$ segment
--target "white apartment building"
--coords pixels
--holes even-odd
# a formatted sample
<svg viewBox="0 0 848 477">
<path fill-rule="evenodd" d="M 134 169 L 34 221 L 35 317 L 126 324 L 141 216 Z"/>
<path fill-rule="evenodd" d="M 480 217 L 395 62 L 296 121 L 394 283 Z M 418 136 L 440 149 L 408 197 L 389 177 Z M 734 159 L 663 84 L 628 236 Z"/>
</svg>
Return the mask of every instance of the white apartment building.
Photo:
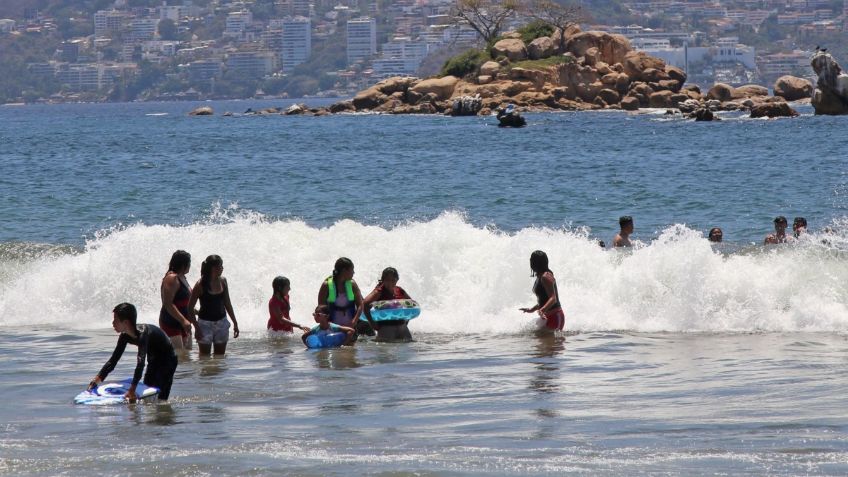
<svg viewBox="0 0 848 477">
<path fill-rule="evenodd" d="M 238 12 L 232 12 L 228 14 L 225 26 L 224 36 L 237 37 L 241 37 L 244 32 L 253 21 L 252 12 L 248 11 L 240 11 Z"/>
<path fill-rule="evenodd" d="M 363 17 L 347 21 L 347 50 L 348 66 L 358 61 L 368 60 L 377 52 L 376 35 L 376 19 L 369 17 Z"/>
<path fill-rule="evenodd" d="M 293 68 L 298 65 L 306 62 L 309 58 L 311 54 L 311 21 L 308 17 L 299 16 L 284 19 L 282 26 L 283 30 L 281 57 L 283 71 Z"/>
<path fill-rule="evenodd" d="M 382 45 L 382 50 L 381 57 L 373 62 L 372 66 L 376 77 L 383 78 L 394 76 L 410 76 L 415 74 L 424 58 L 428 55 L 429 48 L 426 42 L 422 41 L 413 41 L 408 37 L 398 37 Z"/>
<path fill-rule="evenodd" d="M 130 39 L 137 41 L 150 41 L 155 39 L 158 27 L 159 19 L 149 19 L 146 18 L 142 19 L 134 19 L 130 21 Z"/>
<path fill-rule="evenodd" d="M 227 55 L 227 68 L 228 72 L 240 76 L 257 79 L 270 74 L 274 71 L 276 64 L 276 53 L 269 51 L 254 51 L 250 52 L 232 52 Z"/>
<path fill-rule="evenodd" d="M 127 18 L 127 14 L 124 12 L 113 10 L 103 10 L 95 12 L 94 16 L 94 22 L 95 38 L 102 38 L 109 37 L 111 33 L 120 31 L 123 27 L 124 23 Z"/>
<path fill-rule="evenodd" d="M 182 20 L 188 17 L 188 7 L 183 5 L 173 6 L 163 5 L 159 7 L 159 16 L 160 20 L 168 19 L 174 22 L 174 23 L 178 23 Z"/>
</svg>

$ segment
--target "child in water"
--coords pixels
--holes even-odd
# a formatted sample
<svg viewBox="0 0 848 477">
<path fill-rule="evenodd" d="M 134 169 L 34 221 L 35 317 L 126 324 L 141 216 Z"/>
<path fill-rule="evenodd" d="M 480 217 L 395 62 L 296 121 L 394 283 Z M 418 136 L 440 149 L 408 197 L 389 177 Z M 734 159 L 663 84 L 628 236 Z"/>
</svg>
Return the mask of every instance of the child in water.
<svg viewBox="0 0 848 477">
<path fill-rule="evenodd" d="M 354 333 L 354 329 L 350 327 L 335 324 L 330 322 L 329 307 L 326 305 L 318 305 L 315 309 L 313 316 L 317 325 L 303 334 L 302 339 L 305 345 L 307 337 L 308 337 L 314 334 L 326 334 L 339 332 L 343 332 L 347 334 L 347 338 L 344 344 L 347 345 L 353 341 Z"/>
<path fill-rule="evenodd" d="M 398 299 L 411 299 L 407 292 L 397 285 L 399 279 L 399 275 L 396 269 L 392 267 L 388 267 L 382 271 L 381 277 L 373 291 L 363 300 L 363 311 L 368 321 L 377 333 L 376 341 L 412 341 L 412 337 L 408 327 L 408 320 L 388 320 L 377 322 L 373 321 L 370 311 L 373 303 L 377 301 L 393 300 Z"/>
<path fill-rule="evenodd" d="M 282 276 L 276 276 L 272 282 L 273 294 L 268 304 L 269 312 L 269 319 L 267 325 L 267 329 L 271 331 L 292 333 L 294 328 L 298 328 L 307 333 L 311 329 L 291 321 L 290 314 L 290 308 L 289 293 L 291 289 L 289 279 Z"/>
<path fill-rule="evenodd" d="M 146 386 L 157 387 L 160 391 L 157 399 L 164 401 L 168 399 L 178 361 L 171 340 L 159 327 L 149 324 L 137 325 L 137 311 L 133 304 L 122 303 L 113 308 L 113 328 L 119 335 L 118 342 L 112 355 L 99 372 L 91 381 L 88 387 L 89 391 L 99 385 L 114 369 L 125 350 L 127 344 L 138 346 L 137 362 L 131 385 L 125 396 L 127 400 L 131 402 L 137 399 L 136 392 L 137 385 L 141 381 L 146 361 L 147 367 L 143 382 Z"/>
</svg>

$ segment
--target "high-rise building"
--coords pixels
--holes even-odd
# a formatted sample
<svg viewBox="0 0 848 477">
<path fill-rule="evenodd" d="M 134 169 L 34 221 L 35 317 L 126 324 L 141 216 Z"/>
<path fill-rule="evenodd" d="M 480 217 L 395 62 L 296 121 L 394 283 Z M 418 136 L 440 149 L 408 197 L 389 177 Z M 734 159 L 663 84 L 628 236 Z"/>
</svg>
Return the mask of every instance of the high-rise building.
<svg viewBox="0 0 848 477">
<path fill-rule="evenodd" d="M 382 48 L 381 57 L 373 62 L 374 75 L 381 78 L 393 76 L 407 76 L 414 75 L 417 71 L 421 63 L 428 53 L 429 48 L 426 42 L 422 41 L 413 41 L 408 37 L 396 37 L 391 41 L 383 44 Z"/>
<path fill-rule="evenodd" d="M 238 12 L 232 12 L 228 14 L 226 21 L 224 35 L 234 37 L 241 37 L 243 33 L 253 21 L 252 14 L 250 11 L 240 11 Z"/>
<path fill-rule="evenodd" d="M 123 12 L 115 10 L 102 10 L 96 12 L 94 15 L 94 27 L 95 39 L 108 37 L 112 33 L 120 31 L 122 28 L 127 15 Z"/>
<path fill-rule="evenodd" d="M 274 71 L 276 64 L 276 56 L 273 52 L 267 51 L 248 51 L 246 52 L 233 52 L 228 54 L 227 59 L 227 69 L 229 73 L 239 76 L 253 79 L 257 79 L 267 75 Z"/>
<path fill-rule="evenodd" d="M 308 60 L 311 53 L 311 21 L 308 17 L 299 16 L 284 19 L 283 26 L 283 32 L 281 56 L 283 70 L 285 71 L 305 62 Z"/>
<path fill-rule="evenodd" d="M 149 41 L 155 38 L 158 26 L 159 19 L 141 18 L 139 19 L 134 19 L 130 21 L 130 39 L 134 41 Z"/>
<path fill-rule="evenodd" d="M 348 66 L 358 61 L 368 61 L 376 52 L 376 19 L 369 17 L 363 17 L 347 21 L 347 50 Z"/>
</svg>

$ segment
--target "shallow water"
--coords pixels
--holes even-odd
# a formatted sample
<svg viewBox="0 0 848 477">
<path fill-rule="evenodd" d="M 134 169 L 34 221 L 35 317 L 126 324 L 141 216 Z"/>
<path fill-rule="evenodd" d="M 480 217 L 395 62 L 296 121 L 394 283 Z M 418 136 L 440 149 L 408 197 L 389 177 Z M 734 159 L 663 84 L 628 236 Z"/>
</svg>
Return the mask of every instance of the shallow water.
<svg viewBox="0 0 848 477">
<path fill-rule="evenodd" d="M 600 332 L 558 337 L 419 334 L 416 343 L 400 345 L 369 342 L 338 350 L 305 351 L 299 341 L 254 334 L 232 341 L 226 358 L 190 359 L 180 364 L 171 403 L 105 407 L 74 406 L 69 401 L 108 356 L 114 337 L 102 332 L 54 335 L 50 330 L 9 330 L 5 332 L 0 380 L 9 406 L 4 406 L 0 469 L 9 475 L 104 474 L 153 475 L 275 475 L 280 473 L 304 475 L 413 475 L 619 474 L 844 475 L 848 470 L 848 419 L 844 414 L 847 347 L 844 337 L 824 334 L 657 334 Z M 131 358 L 120 365 L 115 376 L 131 374 Z"/>
<path fill-rule="evenodd" d="M 0 108 L 0 363 L 0 474 L 7 475 L 443 475 L 607 475 L 845 475 L 848 471 L 845 367 L 848 363 L 848 249 L 844 118 L 803 117 L 793 120 L 753 121 L 729 113 L 721 123 L 697 124 L 656 114 L 531 114 L 525 130 L 498 130 L 492 118 L 362 116 L 186 118 L 193 104 L 145 104 Z M 137 304 L 141 322 L 155 322 L 159 309 L 158 286 L 171 253 L 181 247 L 195 257 L 189 281 L 197 280 L 200 260 L 212 252 L 222 256 L 243 336 L 229 343 L 227 357 L 200 359 L 195 351 L 179 365 L 170 403 L 93 408 L 70 403 L 108 357 L 117 338 L 110 328 L 111 308 L 123 300 Z M 337 350 L 309 351 L 296 339 L 269 336 L 264 332 L 271 278 L 282 273 L 292 280 L 293 319 L 306 323 L 319 285 L 342 254 L 354 259 L 359 285 L 368 292 L 386 265 L 399 268 L 402 286 L 423 305 L 422 315 L 410 324 L 417 342 L 406 344 L 363 343 Z M 537 248 L 548 252 L 565 308 L 568 336 L 535 336 L 532 319 L 516 310 L 533 304 L 527 258 Z M 807 216 L 811 234 L 791 246 L 762 248 L 759 244 L 776 214 Z M 638 249 L 624 252 L 601 250 L 596 240 L 610 241 L 622 213 L 636 217 Z M 278 102 L 213 103 L 218 113 L 282 104 Z M 722 225 L 727 243 L 717 247 L 706 242 L 704 231 Z M 111 377 L 130 376 L 134 360 L 132 346 Z"/>
</svg>

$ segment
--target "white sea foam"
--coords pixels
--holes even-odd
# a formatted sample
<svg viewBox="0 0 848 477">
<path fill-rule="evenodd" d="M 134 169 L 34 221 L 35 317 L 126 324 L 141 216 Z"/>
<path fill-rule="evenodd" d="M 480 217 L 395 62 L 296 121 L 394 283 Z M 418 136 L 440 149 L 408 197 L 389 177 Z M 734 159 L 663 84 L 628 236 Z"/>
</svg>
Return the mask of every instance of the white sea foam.
<svg viewBox="0 0 848 477">
<path fill-rule="evenodd" d="M 400 284 L 423 305 L 423 315 L 412 323 L 415 331 L 461 333 L 513 333 L 531 328 L 532 317 L 516 310 L 534 304 L 528 256 L 535 249 L 545 250 L 551 259 L 570 330 L 699 331 L 726 332 L 749 331 L 848 331 L 848 260 L 837 251 L 844 238 L 834 235 L 826 246 L 820 237 L 812 237 L 794 245 L 721 254 L 713 250 L 701 233 L 679 225 L 663 231 L 655 242 L 630 252 L 604 251 L 584 231 L 527 228 L 511 234 L 469 224 L 460 213 L 447 212 L 432 220 L 383 228 L 344 220 L 322 229 L 298 220 L 269 220 L 256 213 L 223 213 L 189 226 L 133 225 L 104 232 L 88 242 L 81 253 L 49 253 L 34 259 L 12 260 L 0 256 L 5 272 L 0 278 L 0 325 L 62 325 L 85 329 L 109 327 L 112 306 L 125 300 L 138 305 L 141 321 L 156 322 L 160 306 L 159 285 L 172 251 L 182 248 L 192 253 L 191 283 L 198 278 L 201 260 L 209 254 L 221 254 L 242 331 L 264 330 L 273 276 L 284 274 L 292 280 L 293 319 L 308 323 L 321 281 L 329 274 L 337 257 L 346 256 L 355 261 L 356 279 L 365 293 L 371 290 L 384 266 L 395 266 L 401 274 Z"/>
</svg>

